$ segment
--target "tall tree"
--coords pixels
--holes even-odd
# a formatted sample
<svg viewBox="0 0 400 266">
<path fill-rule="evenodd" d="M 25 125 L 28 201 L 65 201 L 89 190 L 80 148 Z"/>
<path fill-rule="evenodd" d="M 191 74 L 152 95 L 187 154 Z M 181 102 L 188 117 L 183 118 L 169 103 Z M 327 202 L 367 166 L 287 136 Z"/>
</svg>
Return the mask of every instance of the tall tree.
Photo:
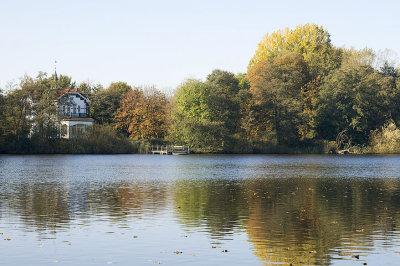
<svg viewBox="0 0 400 266">
<path fill-rule="evenodd" d="M 266 60 L 272 63 L 274 58 L 288 52 L 297 52 L 303 57 L 309 68 L 312 79 L 314 79 L 320 75 L 325 75 L 340 65 L 341 55 L 341 51 L 332 46 L 329 33 L 321 26 L 314 24 L 307 24 L 303 25 L 299 25 L 294 29 L 287 28 L 283 31 L 281 30 L 276 31 L 271 34 L 266 34 L 262 41 L 258 44 L 258 48 L 250 62 L 248 68 L 248 73 L 258 62 Z"/>
<path fill-rule="evenodd" d="M 187 80 L 179 86 L 174 96 L 172 107 L 172 112 L 171 116 L 172 123 L 172 127 L 169 138 L 174 143 L 190 145 L 191 150 L 199 152 L 212 152 L 216 151 L 214 145 L 220 142 L 219 131 L 215 129 L 221 124 L 219 123 L 211 122 L 212 113 L 209 107 L 210 91 L 210 87 L 205 83 L 198 80 Z"/>
<path fill-rule="evenodd" d="M 45 150 L 54 146 L 52 144 L 58 137 L 58 129 L 59 113 L 56 102 L 59 95 L 59 91 L 54 79 L 48 78 L 46 73 L 40 71 L 36 78 L 25 76 L 20 83 L 20 88 L 10 91 L 7 95 L 5 101 L 5 108 L 6 134 L 8 138 L 8 149 L 13 152 L 29 151 L 29 147 L 26 147 L 26 143 L 29 142 L 27 138 L 29 136 L 33 139 L 32 143 L 36 143 L 39 148 Z"/>
<path fill-rule="evenodd" d="M 291 52 L 275 58 L 272 64 L 266 60 L 258 62 L 251 70 L 249 74 L 249 78 L 251 86 L 250 90 L 252 94 L 252 111 L 254 116 L 252 129 L 252 134 L 260 140 L 269 141 L 273 140 L 277 145 L 286 144 L 294 144 L 299 138 L 299 125 L 301 125 L 301 115 L 303 105 L 301 95 L 301 88 L 309 79 L 307 65 L 301 55 Z"/>
<path fill-rule="evenodd" d="M 214 122 L 219 127 L 215 129 L 219 132 L 219 142 L 215 143 L 216 149 L 226 151 L 232 150 L 234 143 L 234 135 L 238 129 L 240 118 L 240 99 L 238 94 L 240 90 L 239 81 L 234 74 L 226 71 L 219 70 L 215 70 L 207 76 L 206 86 L 209 86 L 210 93 L 207 105 L 210 113 L 210 121 Z"/>
<path fill-rule="evenodd" d="M 340 68 L 331 74 L 326 78 L 322 87 L 319 99 L 316 103 L 315 110 L 315 118 L 317 131 L 322 139 L 335 140 L 338 134 L 343 131 L 346 131 L 353 144 L 366 144 L 370 131 L 381 127 L 390 117 L 390 100 L 393 95 L 390 82 L 384 77 L 370 66 L 364 65 L 359 65 Z"/>
<path fill-rule="evenodd" d="M 58 132 L 59 110 L 57 104 L 57 99 L 60 95 L 60 90 L 62 90 L 69 87 L 71 83 L 71 78 L 60 75 L 59 83 L 54 78 L 48 78 L 46 73 L 39 73 L 35 80 L 28 79 L 20 83 L 23 90 L 34 91 L 32 99 L 32 111 L 34 112 L 32 133 L 37 135 L 44 141 L 57 138 L 58 136 Z"/>
</svg>

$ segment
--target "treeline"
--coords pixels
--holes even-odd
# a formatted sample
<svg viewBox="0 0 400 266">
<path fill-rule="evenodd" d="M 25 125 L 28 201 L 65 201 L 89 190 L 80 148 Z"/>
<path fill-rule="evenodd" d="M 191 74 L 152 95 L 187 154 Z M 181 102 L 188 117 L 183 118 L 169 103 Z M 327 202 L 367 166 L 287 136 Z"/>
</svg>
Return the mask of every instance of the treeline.
<svg viewBox="0 0 400 266">
<path fill-rule="evenodd" d="M 6 94 L 0 94 L 0 153 L 87 153 L 91 154 L 112 153 L 137 153 L 141 147 L 137 144 L 131 142 L 126 138 L 120 135 L 110 123 L 96 124 L 88 129 L 84 134 L 77 138 L 67 139 L 60 138 L 60 127 L 59 122 L 62 117 L 59 111 L 57 104 L 59 98 L 67 89 L 76 90 L 88 95 L 89 97 L 99 94 L 104 90 L 100 85 L 92 86 L 84 82 L 78 86 L 74 83 L 70 77 L 64 75 L 47 77 L 46 73 L 40 72 L 36 78 L 25 76 L 21 81 L 19 85 L 8 90 Z M 120 87 L 117 83 L 112 87 Z"/>
<path fill-rule="evenodd" d="M 0 145 L 2 152 L 75 152 L 70 143 L 86 143 L 79 146 L 79 152 L 97 153 L 96 149 L 84 150 L 88 142 L 101 137 L 102 133 L 87 133 L 86 137 L 72 140 L 59 140 L 56 123 L 57 109 L 54 103 L 59 92 L 68 88 L 75 89 L 88 96 L 91 101 L 91 115 L 100 129 L 106 127 L 109 134 L 102 141 L 126 148 L 131 152 L 143 151 L 147 143 L 187 144 L 196 152 L 253 153 L 336 152 L 342 150 L 350 152 L 400 153 L 400 130 L 397 126 L 400 122 L 400 72 L 388 58 L 379 61 L 375 52 L 367 48 L 360 50 L 336 47 L 331 44 L 330 35 L 323 27 L 313 24 L 307 24 L 269 34 L 264 37 L 249 64 L 247 73 L 234 74 L 224 70 L 215 70 L 204 80 L 189 79 L 183 82 L 170 98 L 155 88 L 132 87 L 123 82 L 112 83 L 108 88 L 87 83 L 75 84 L 70 77 L 61 75 L 57 81 L 40 72 L 37 78 L 25 77 L 17 87 L 0 96 Z M 112 146 L 104 148 L 103 152 L 111 151 L 128 152 Z M 64 147 L 54 151 L 46 147 Z M 31 133 L 32 123 L 36 124 L 35 131 Z"/>
</svg>

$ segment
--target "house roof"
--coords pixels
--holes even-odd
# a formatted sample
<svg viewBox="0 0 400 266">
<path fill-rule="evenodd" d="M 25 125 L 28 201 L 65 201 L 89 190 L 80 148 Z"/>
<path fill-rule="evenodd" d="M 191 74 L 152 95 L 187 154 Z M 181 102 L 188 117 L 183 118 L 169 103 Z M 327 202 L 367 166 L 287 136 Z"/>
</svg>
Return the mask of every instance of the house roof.
<svg viewBox="0 0 400 266">
<path fill-rule="evenodd" d="M 76 90 L 73 90 L 69 88 L 64 90 L 59 91 L 59 96 L 60 94 L 59 98 L 60 98 L 65 95 L 68 94 L 77 94 L 84 98 L 85 99 L 89 102 L 90 102 L 87 96 L 84 94 Z"/>
</svg>

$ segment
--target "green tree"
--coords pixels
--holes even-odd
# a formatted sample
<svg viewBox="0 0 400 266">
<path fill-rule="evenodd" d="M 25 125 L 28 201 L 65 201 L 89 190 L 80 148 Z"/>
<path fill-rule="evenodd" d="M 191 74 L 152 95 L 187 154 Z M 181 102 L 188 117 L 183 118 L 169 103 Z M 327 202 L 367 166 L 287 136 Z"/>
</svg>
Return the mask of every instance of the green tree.
<svg viewBox="0 0 400 266">
<path fill-rule="evenodd" d="M 219 142 L 214 143 L 215 149 L 223 151 L 231 151 L 234 146 L 234 135 L 238 129 L 240 118 L 240 99 L 238 94 L 240 90 L 239 81 L 234 74 L 226 71 L 219 70 L 215 70 L 207 76 L 206 84 L 209 88 L 210 93 L 207 104 L 210 115 L 210 120 L 218 128 L 214 128 L 218 133 Z"/>
<path fill-rule="evenodd" d="M 205 83 L 198 80 L 187 80 L 179 86 L 174 96 L 172 104 L 171 121 L 171 129 L 169 139 L 173 142 L 179 144 L 185 144 L 190 146 L 192 151 L 201 152 L 211 152 L 215 151 L 214 143 L 219 142 L 219 133 L 216 129 L 219 124 L 211 122 L 212 113 L 209 107 L 210 91 L 210 87 Z"/>
<path fill-rule="evenodd" d="M 399 75 L 396 69 L 386 61 L 382 67 L 380 69 L 381 73 L 385 76 L 394 77 L 392 78 L 397 78 Z"/>
<path fill-rule="evenodd" d="M 87 82 L 81 82 L 77 88 L 76 88 L 78 92 L 82 93 L 87 96 L 90 97 L 102 91 L 103 89 L 102 85 L 100 84 L 92 85 L 91 83 Z"/>
<path fill-rule="evenodd" d="M 30 96 L 28 91 L 23 89 L 18 89 L 9 92 L 4 99 L 4 109 L 3 113 L 4 117 L 4 135 L 11 135 L 18 141 L 22 138 L 27 137 L 31 126 L 31 121 L 29 121 L 29 117 L 31 114 L 31 103 Z"/>
<path fill-rule="evenodd" d="M 240 90 L 241 92 L 240 81 L 233 73 L 220 70 L 214 70 L 207 78 L 205 82 L 194 80 L 188 80 L 181 85 L 177 90 L 172 103 L 172 120 L 170 139 L 175 142 L 189 145 L 193 151 L 204 152 L 230 152 L 234 150 L 235 144 L 239 139 L 237 133 L 240 127 L 241 101 Z M 242 85 L 247 86 L 243 77 L 242 77 Z"/>
<path fill-rule="evenodd" d="M 56 132 L 56 128 L 57 110 L 55 102 L 57 98 L 55 88 L 51 86 L 51 81 L 46 77 L 46 73 L 40 72 L 35 79 L 26 75 L 20 82 L 19 86 L 9 91 L 4 100 L 4 118 L 5 126 L 3 127 L 6 140 L 6 146 L 5 150 L 9 152 L 26 152 L 30 150 L 30 141 L 28 136 L 46 140 L 51 137 L 57 137 L 57 134 L 49 134 Z"/>
<path fill-rule="evenodd" d="M 238 81 L 238 83 L 240 90 L 247 91 L 250 89 L 250 84 L 247 78 L 247 73 L 239 73 L 235 76 Z"/>
<path fill-rule="evenodd" d="M 96 94 L 92 96 L 91 103 L 91 114 L 92 116 L 98 124 L 109 124 L 114 125 L 114 118 L 120 105 L 121 101 L 125 96 L 128 91 L 132 90 L 131 86 L 124 82 L 114 82 L 105 90 L 103 90 Z"/>
<path fill-rule="evenodd" d="M 321 138 L 331 140 L 335 140 L 340 131 L 347 131 L 348 136 L 354 144 L 366 144 L 370 131 L 381 127 L 390 117 L 390 100 L 393 95 L 392 87 L 388 79 L 383 76 L 370 66 L 363 65 L 340 68 L 326 78 L 322 87 L 319 99 L 316 103 L 315 112 L 316 129 Z"/>
</svg>

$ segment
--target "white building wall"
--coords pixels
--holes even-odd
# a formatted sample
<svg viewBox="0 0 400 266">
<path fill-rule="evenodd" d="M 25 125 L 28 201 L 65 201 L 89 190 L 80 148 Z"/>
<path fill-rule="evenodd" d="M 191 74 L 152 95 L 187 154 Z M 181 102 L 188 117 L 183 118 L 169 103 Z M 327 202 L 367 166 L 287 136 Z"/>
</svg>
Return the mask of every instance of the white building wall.
<svg viewBox="0 0 400 266">
<path fill-rule="evenodd" d="M 93 120 L 61 120 L 61 137 L 69 139 L 70 138 L 76 137 L 81 135 L 86 131 L 89 126 L 93 125 Z"/>
<path fill-rule="evenodd" d="M 69 117 L 88 117 L 89 115 L 89 109 L 88 111 L 89 104 L 89 100 L 81 94 L 73 92 L 69 92 L 61 97 L 60 102 L 59 109 L 62 114 Z"/>
</svg>

